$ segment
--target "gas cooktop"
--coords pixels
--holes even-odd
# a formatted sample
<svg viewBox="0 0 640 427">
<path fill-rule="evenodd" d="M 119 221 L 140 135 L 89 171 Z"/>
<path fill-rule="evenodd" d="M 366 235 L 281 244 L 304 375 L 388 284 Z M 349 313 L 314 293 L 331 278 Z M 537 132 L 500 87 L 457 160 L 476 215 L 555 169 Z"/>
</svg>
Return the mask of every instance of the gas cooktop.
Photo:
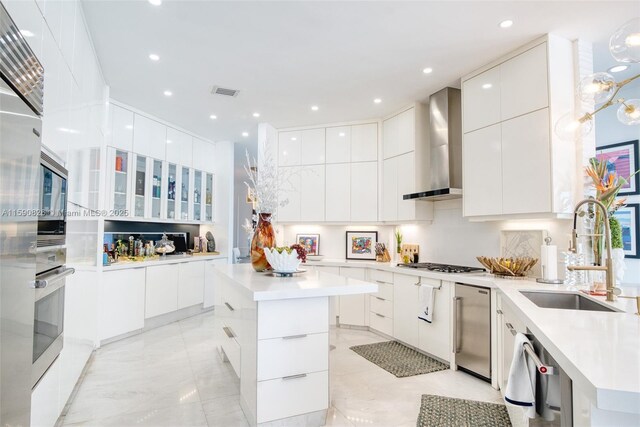
<svg viewBox="0 0 640 427">
<path fill-rule="evenodd" d="M 479 267 L 472 267 L 452 265 L 447 264 L 429 263 L 410 263 L 408 264 L 398 264 L 398 266 L 409 268 L 420 269 L 425 269 L 431 271 L 450 273 L 461 273 L 478 272 L 482 272 L 486 269 Z"/>
</svg>

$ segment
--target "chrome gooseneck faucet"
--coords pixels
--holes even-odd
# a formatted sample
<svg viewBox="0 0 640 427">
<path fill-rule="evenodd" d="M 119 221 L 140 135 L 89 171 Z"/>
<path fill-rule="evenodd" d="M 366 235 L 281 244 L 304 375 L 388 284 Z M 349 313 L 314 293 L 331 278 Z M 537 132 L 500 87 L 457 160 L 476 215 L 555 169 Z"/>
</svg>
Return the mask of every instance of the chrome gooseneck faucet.
<svg viewBox="0 0 640 427">
<path fill-rule="evenodd" d="M 619 289 L 615 288 L 615 278 L 612 254 L 611 237 L 610 231 L 609 216 L 607 209 L 600 201 L 593 199 L 585 199 L 577 203 L 574 209 L 574 214 L 572 236 L 571 245 L 568 251 L 576 252 L 578 235 L 577 230 L 577 218 L 580 207 L 586 204 L 592 204 L 601 210 L 604 218 L 605 231 L 604 235 L 607 253 L 606 262 L 605 266 L 569 266 L 566 268 L 572 271 L 580 270 L 601 271 L 606 271 L 606 301 L 615 301 L 615 297 L 620 293 Z"/>
</svg>

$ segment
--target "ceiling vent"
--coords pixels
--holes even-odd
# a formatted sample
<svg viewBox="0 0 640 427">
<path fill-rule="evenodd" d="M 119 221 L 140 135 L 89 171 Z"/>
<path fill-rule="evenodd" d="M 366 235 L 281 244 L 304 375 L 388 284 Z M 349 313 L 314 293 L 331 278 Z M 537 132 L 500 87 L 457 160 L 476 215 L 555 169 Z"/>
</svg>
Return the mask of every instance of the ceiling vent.
<svg viewBox="0 0 640 427">
<path fill-rule="evenodd" d="M 214 95 L 219 95 L 235 97 L 239 94 L 239 90 L 224 88 L 218 86 L 214 86 L 212 89 L 211 93 Z"/>
</svg>

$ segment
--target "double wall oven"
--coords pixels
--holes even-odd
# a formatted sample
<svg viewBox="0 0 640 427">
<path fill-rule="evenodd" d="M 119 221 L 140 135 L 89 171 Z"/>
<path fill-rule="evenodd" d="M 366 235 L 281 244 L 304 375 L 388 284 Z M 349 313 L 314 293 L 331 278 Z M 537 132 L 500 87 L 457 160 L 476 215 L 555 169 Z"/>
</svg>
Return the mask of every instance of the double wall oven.
<svg viewBox="0 0 640 427">
<path fill-rule="evenodd" d="M 40 161 L 40 183 L 39 187 L 40 197 L 38 216 L 36 254 L 36 275 L 34 283 L 34 324 L 32 364 L 32 387 L 36 384 L 59 355 L 63 346 L 64 318 L 65 283 L 66 277 L 74 273 L 74 269 L 66 267 L 66 214 L 67 192 L 67 170 L 50 156 L 43 152 Z"/>
</svg>

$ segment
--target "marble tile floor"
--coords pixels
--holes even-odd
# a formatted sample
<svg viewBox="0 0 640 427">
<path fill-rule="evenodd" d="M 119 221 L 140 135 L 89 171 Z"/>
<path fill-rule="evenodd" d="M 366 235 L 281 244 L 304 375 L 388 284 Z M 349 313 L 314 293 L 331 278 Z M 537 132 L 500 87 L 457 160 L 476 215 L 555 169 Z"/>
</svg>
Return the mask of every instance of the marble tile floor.
<svg viewBox="0 0 640 427">
<path fill-rule="evenodd" d="M 151 331 L 104 346 L 98 350 L 67 412 L 57 423 L 63 426 L 222 426 L 227 427 L 246 426 L 247 422 L 239 405 L 239 382 L 230 365 L 222 361 L 217 352 L 214 334 L 217 322 L 214 312 L 209 312 L 158 328 Z M 349 350 L 349 346 L 378 342 L 387 339 L 371 332 L 349 329 L 331 329 L 330 342 L 337 347 L 330 352 L 331 374 L 331 406 L 327 420 L 327 426 L 415 426 L 420 404 L 420 395 L 427 393 L 492 402 L 502 402 L 500 394 L 486 383 L 463 373 L 449 370 L 406 378 L 397 378 Z"/>
</svg>

